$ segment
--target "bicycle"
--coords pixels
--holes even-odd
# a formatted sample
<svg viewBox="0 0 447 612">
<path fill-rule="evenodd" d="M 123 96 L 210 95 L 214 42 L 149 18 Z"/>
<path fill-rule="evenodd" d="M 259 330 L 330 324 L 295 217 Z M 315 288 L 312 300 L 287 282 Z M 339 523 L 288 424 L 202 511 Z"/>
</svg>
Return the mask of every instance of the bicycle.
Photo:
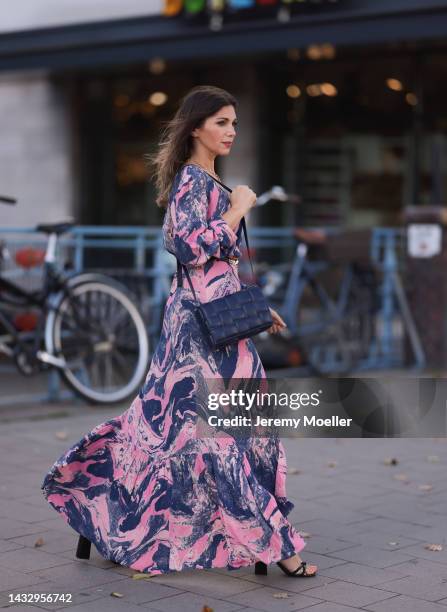
<svg viewBox="0 0 447 612">
<path fill-rule="evenodd" d="M 38 224 L 36 231 L 46 234 L 48 238 L 44 259 L 43 282 L 42 290 L 34 291 L 26 290 L 9 280 L 0 272 L 0 352 L 12 359 L 21 374 L 29 376 L 52 367 L 58 371 L 64 383 L 83 399 L 95 404 L 112 404 L 122 401 L 135 393 L 143 381 L 148 366 L 149 352 L 147 332 L 142 316 L 124 286 L 104 274 L 90 273 L 67 274 L 58 270 L 56 263 L 56 253 L 58 238 L 72 228 L 75 223 Z M 37 309 L 35 324 L 21 330 L 14 323 L 14 314 L 24 309 Z M 0 266 L 9 253 L 4 243 L 0 248 Z M 0 202 L 15 204 L 14 198 L 0 197 Z"/>
<path fill-rule="evenodd" d="M 294 234 L 297 241 L 294 260 L 290 263 L 269 266 L 259 278 L 259 282 L 273 307 L 277 309 L 286 322 L 289 329 L 282 335 L 290 340 L 296 342 L 302 351 L 313 374 L 324 376 L 331 374 L 344 375 L 354 370 L 363 357 L 367 356 L 375 331 L 374 318 L 378 308 L 376 274 L 369 261 L 369 235 L 362 235 L 360 245 L 362 252 L 359 259 L 353 252 L 341 257 L 333 256 L 337 247 L 349 245 L 349 237 L 322 230 L 297 229 Z"/>
</svg>

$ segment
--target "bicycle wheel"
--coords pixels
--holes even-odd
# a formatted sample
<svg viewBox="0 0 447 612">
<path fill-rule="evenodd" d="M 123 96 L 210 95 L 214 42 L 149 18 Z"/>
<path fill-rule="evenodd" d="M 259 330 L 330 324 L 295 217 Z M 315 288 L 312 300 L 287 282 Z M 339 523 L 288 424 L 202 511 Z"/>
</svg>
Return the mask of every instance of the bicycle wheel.
<svg viewBox="0 0 447 612">
<path fill-rule="evenodd" d="M 70 292 L 59 304 L 54 314 L 48 350 L 58 357 L 64 359 L 65 365 L 59 371 L 65 383 L 83 398 L 93 403 L 108 404 L 120 402 L 136 392 L 145 375 L 148 364 L 148 340 L 144 322 L 138 310 L 130 299 L 116 284 L 100 282 L 86 282 L 70 288 Z"/>
<path fill-rule="evenodd" d="M 353 371 L 358 365 L 361 359 L 367 355 L 373 333 L 373 296 L 369 287 L 364 284 L 358 274 L 354 272 L 350 281 L 349 290 L 345 306 L 340 313 L 335 308 L 336 297 L 328 294 L 321 284 L 312 279 L 307 285 L 297 312 L 298 321 L 299 339 L 309 366 L 313 374 L 324 376 L 336 374 L 345 375 Z"/>
</svg>

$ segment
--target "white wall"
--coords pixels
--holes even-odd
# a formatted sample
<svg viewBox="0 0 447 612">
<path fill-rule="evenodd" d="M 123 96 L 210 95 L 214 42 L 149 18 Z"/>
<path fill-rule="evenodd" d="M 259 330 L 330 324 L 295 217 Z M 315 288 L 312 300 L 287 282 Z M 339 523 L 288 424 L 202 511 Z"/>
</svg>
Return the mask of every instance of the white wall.
<svg viewBox="0 0 447 612">
<path fill-rule="evenodd" d="M 19 0 L 19 2 L 2 2 L 0 8 L 0 34 L 8 32 L 53 26 L 81 23 L 160 14 L 164 4 L 163 0 Z"/>
<path fill-rule="evenodd" d="M 70 124 L 68 116 L 68 106 L 64 94 L 51 84 L 46 75 L 41 73 L 21 73 L 16 75 L 11 74 L 0 77 L 0 194 L 16 197 L 19 201 L 16 206 L 0 205 L 0 226 L 32 226 L 40 222 L 57 222 L 73 215 L 74 183 L 72 173 L 71 157 Z"/>
</svg>

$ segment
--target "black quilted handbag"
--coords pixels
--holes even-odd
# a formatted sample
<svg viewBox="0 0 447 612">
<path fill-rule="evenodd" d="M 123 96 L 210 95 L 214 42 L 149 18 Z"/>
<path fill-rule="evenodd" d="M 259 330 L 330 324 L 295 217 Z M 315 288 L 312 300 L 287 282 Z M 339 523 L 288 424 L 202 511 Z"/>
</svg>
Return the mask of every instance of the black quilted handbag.
<svg viewBox="0 0 447 612">
<path fill-rule="evenodd" d="M 238 291 L 220 298 L 204 303 L 198 301 L 187 267 L 177 259 L 178 286 L 182 286 L 181 273 L 183 268 L 195 299 L 198 304 L 195 312 L 213 349 L 225 347 L 230 344 L 237 343 L 240 339 L 249 338 L 267 329 L 272 326 L 273 320 L 266 299 L 259 285 L 249 285 Z M 241 224 L 243 229 L 252 272 L 253 268 L 250 255 L 245 219 L 241 218 Z M 218 180 L 227 190 L 232 191 Z"/>
</svg>

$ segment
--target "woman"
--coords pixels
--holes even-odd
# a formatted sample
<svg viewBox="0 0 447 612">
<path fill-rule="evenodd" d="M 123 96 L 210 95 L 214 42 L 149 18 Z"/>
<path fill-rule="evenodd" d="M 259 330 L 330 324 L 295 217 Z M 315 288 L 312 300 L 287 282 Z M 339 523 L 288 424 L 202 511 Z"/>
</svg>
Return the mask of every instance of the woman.
<svg viewBox="0 0 447 612">
<path fill-rule="evenodd" d="M 197 414 L 196 392 L 205 378 L 265 378 L 265 373 L 252 339 L 245 339 L 225 349 L 211 350 L 193 310 L 193 296 L 186 280 L 174 275 L 164 314 L 162 331 L 144 384 L 127 412 L 100 425 L 64 454 L 49 471 L 42 486 L 46 498 L 81 536 L 77 556 L 88 557 L 91 541 L 105 558 L 143 572 L 158 574 L 189 568 L 238 568 L 256 563 L 256 573 L 266 573 L 268 563 L 277 562 L 286 574 L 294 577 L 315 576 L 316 566 L 307 566 L 297 554 L 306 544 L 285 518 L 293 507 L 284 494 L 286 465 L 282 444 L 276 438 L 249 438 L 240 442 L 229 436 L 219 439 L 201 439 L 191 434 Z M 158 205 L 166 208 L 163 226 L 164 246 L 187 266 L 198 298 L 203 303 L 241 289 L 235 261 L 240 255 L 240 220 L 255 204 L 256 196 L 248 186 L 237 186 L 230 195 L 215 179 L 214 160 L 219 155 L 229 155 L 235 135 L 237 101 L 226 91 L 212 87 L 196 87 L 184 98 L 173 120 L 168 125 L 153 164 L 157 170 Z M 273 324 L 269 331 L 276 334 L 286 323 L 271 309 Z"/>
</svg>

